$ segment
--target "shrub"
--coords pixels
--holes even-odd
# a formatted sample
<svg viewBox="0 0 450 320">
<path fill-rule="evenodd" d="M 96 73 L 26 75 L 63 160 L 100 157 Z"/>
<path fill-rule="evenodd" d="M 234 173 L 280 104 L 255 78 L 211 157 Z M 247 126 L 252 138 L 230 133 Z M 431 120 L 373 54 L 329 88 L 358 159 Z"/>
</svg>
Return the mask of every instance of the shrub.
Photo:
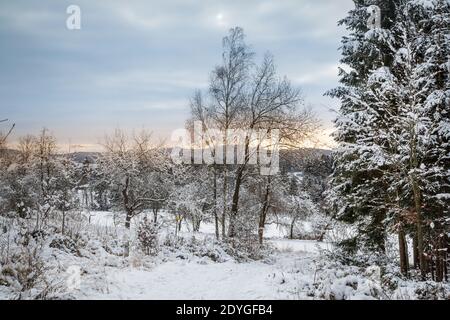
<svg viewBox="0 0 450 320">
<path fill-rule="evenodd" d="M 140 249 L 142 250 L 144 254 L 153 256 L 157 255 L 159 250 L 158 237 L 158 232 L 157 228 L 154 223 L 150 221 L 147 217 L 143 217 L 145 218 L 140 222 L 137 232 L 137 236 Z"/>
</svg>

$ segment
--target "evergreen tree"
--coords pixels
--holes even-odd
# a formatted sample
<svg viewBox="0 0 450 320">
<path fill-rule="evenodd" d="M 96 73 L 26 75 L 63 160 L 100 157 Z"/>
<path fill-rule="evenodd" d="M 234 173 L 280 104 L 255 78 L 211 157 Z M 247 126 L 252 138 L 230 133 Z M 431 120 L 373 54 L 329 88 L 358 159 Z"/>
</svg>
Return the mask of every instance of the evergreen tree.
<svg viewBox="0 0 450 320">
<path fill-rule="evenodd" d="M 350 67 L 350 71 L 340 70 L 341 85 L 327 94 L 341 100 L 340 114 L 336 122 L 337 131 L 334 138 L 340 144 L 334 155 L 334 170 L 331 182 L 333 190 L 330 194 L 336 195 L 331 201 L 339 220 L 353 224 L 357 228 L 356 236 L 342 244 L 348 249 L 355 249 L 363 244 L 382 253 L 385 248 L 385 238 L 386 196 L 387 184 L 383 177 L 383 173 L 390 164 L 386 156 L 387 138 L 382 132 L 391 127 L 391 110 L 374 103 L 371 88 L 393 63 L 393 47 L 394 37 L 390 29 L 396 10 L 396 6 L 400 1 L 359 1 L 355 2 L 355 9 L 349 12 L 349 16 L 339 23 L 345 25 L 351 33 L 342 40 L 342 62 Z M 375 4 L 381 8 L 382 16 L 381 28 L 369 29 L 367 25 L 369 6 Z"/>
<path fill-rule="evenodd" d="M 450 36 L 449 32 L 450 26 L 450 2 L 446 0 L 435 0 L 422 9 L 426 12 L 426 18 L 420 22 L 422 47 L 424 48 L 423 61 L 418 65 L 416 86 L 422 88 L 423 113 L 422 117 L 427 119 L 428 134 L 425 143 L 425 151 L 423 161 L 423 196 L 423 214 L 426 221 L 426 244 L 425 249 L 431 265 L 429 269 L 437 281 L 443 281 L 448 271 L 448 230 L 446 224 L 450 215 L 450 160 L 450 149 L 449 145 L 450 131 Z"/>
<path fill-rule="evenodd" d="M 448 220 L 449 171 L 448 166 L 449 149 L 448 145 L 449 129 L 449 39 L 448 32 L 450 3 L 444 0 L 423 1 L 395 1 L 395 22 L 391 18 L 386 25 L 389 29 L 375 29 L 367 31 L 362 38 L 361 17 L 356 14 L 361 3 L 356 1 L 356 8 L 344 22 L 354 32 L 343 40 L 343 62 L 350 66 L 351 72 L 341 72 L 343 86 L 330 92 L 331 96 L 338 97 L 342 103 L 339 117 L 336 121 L 339 147 L 335 155 L 335 165 L 332 179 L 331 202 L 339 219 L 352 224 L 356 230 L 355 237 L 343 244 L 355 246 L 363 245 L 382 249 L 385 232 L 398 232 L 401 272 L 408 274 L 408 250 L 406 235 L 410 233 L 414 240 L 413 250 L 416 265 L 420 267 L 423 279 L 429 271 L 438 281 L 442 281 L 447 271 L 447 258 L 448 242 L 445 224 Z M 362 53 L 366 53 L 363 66 L 361 66 Z"/>
</svg>

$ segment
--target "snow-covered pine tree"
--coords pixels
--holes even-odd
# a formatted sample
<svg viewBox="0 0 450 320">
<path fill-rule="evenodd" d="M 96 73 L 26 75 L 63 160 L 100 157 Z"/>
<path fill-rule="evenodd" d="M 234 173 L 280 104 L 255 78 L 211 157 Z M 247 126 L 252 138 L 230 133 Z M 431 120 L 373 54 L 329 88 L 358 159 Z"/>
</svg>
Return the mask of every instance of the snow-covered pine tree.
<svg viewBox="0 0 450 320">
<path fill-rule="evenodd" d="M 341 115 L 336 122 L 338 128 L 337 139 L 340 144 L 335 160 L 335 169 L 332 181 L 335 208 L 339 210 L 338 217 L 356 227 L 356 236 L 352 244 L 361 243 L 371 245 L 368 231 L 373 231 L 372 236 L 382 238 L 385 229 L 398 232 L 401 271 L 406 274 L 408 270 L 408 248 L 405 234 L 410 232 L 414 240 L 413 252 L 424 278 L 429 271 L 436 280 L 442 281 L 448 269 L 447 262 L 448 239 L 445 225 L 448 219 L 449 171 L 448 167 L 449 107 L 449 38 L 448 34 L 449 18 L 449 4 L 448 0 L 418 1 L 396 1 L 395 22 L 383 33 L 376 29 L 365 34 L 365 39 L 375 39 L 384 41 L 352 44 L 350 52 L 356 48 L 374 45 L 387 56 L 377 65 L 380 60 L 372 60 L 372 67 L 364 76 L 350 63 L 352 70 L 349 74 L 342 71 L 344 87 L 336 89 L 330 93 L 342 100 Z M 374 219 L 382 209 L 386 217 L 382 221 Z M 379 229 L 371 229 L 376 220 Z M 349 82 L 353 75 L 359 81 Z M 348 40 L 344 38 L 344 49 Z M 354 62 L 348 59 L 344 63 Z"/>
<path fill-rule="evenodd" d="M 340 70 L 341 86 L 327 93 L 341 101 L 339 116 L 335 122 L 337 129 L 335 140 L 340 144 L 334 154 L 334 170 L 331 181 L 332 188 L 330 201 L 338 219 L 354 226 L 356 230 L 355 237 L 342 243 L 343 247 L 354 250 L 359 247 L 366 246 L 383 253 L 385 249 L 385 219 L 387 211 L 386 202 L 387 183 L 383 178 L 383 173 L 389 165 L 385 156 L 387 137 L 381 133 L 391 127 L 391 116 L 386 107 L 373 103 L 368 85 L 379 80 L 377 77 L 391 65 L 393 60 L 392 43 L 394 39 L 390 29 L 396 13 L 396 7 L 402 1 L 369 1 L 355 0 L 355 9 L 349 12 L 349 16 L 339 23 L 345 25 L 351 34 L 343 38 L 341 50 L 343 57 L 340 61 L 349 67 L 350 71 Z M 378 5 L 382 11 L 381 28 L 369 29 L 367 24 L 369 5 Z"/>
<path fill-rule="evenodd" d="M 448 222 L 450 214 L 450 145 L 450 76 L 450 0 L 434 0 L 427 3 L 420 3 L 415 6 L 421 6 L 420 10 L 425 13 L 425 18 L 419 22 L 421 47 L 423 48 L 423 59 L 417 67 L 415 86 L 421 89 L 422 109 L 422 116 L 428 122 L 424 156 L 421 166 L 422 172 L 422 210 L 426 229 L 424 250 L 426 251 L 428 264 L 426 271 L 430 271 L 433 278 L 438 281 L 443 281 L 448 273 L 448 252 L 449 248 L 448 229 Z"/>
<path fill-rule="evenodd" d="M 445 271 L 447 243 L 444 222 L 448 205 L 445 201 L 445 196 L 448 192 L 448 128 L 448 84 L 448 70 L 447 66 L 449 54 L 448 34 L 448 11 L 449 5 L 447 1 L 436 0 L 428 2 L 407 1 L 399 13 L 395 28 L 397 49 L 392 70 L 393 76 L 393 94 L 399 111 L 393 128 L 393 141 L 397 140 L 397 147 L 392 155 L 398 172 L 391 172 L 392 177 L 397 177 L 392 180 L 391 188 L 396 190 L 399 206 L 394 202 L 390 204 L 391 212 L 400 226 L 415 225 L 412 231 L 415 266 L 419 265 L 423 279 L 429 271 L 434 277 L 434 268 L 437 280 L 442 281 Z M 401 256 L 407 257 L 407 251 L 400 241 Z M 381 93 L 380 99 L 385 99 L 387 94 Z M 399 228 L 399 234 L 404 231 Z"/>
<path fill-rule="evenodd" d="M 391 28 L 393 38 L 391 45 L 394 59 L 390 67 L 382 67 L 372 73 L 367 84 L 368 89 L 366 93 L 371 101 L 369 109 L 384 110 L 389 116 L 389 126 L 377 128 L 378 141 L 384 144 L 377 144 L 383 149 L 385 158 L 389 164 L 384 168 L 382 178 L 387 186 L 385 205 L 387 209 L 387 217 L 385 223 L 388 231 L 397 233 L 399 242 L 400 266 L 402 273 L 408 274 L 408 248 L 406 240 L 406 231 L 414 231 L 418 245 L 414 255 L 420 257 L 421 266 L 424 266 L 423 246 L 421 181 L 422 182 L 421 164 L 425 149 L 425 141 L 427 134 L 427 119 L 423 117 L 422 103 L 421 99 L 423 88 L 414 85 L 417 64 L 421 62 L 422 39 L 419 35 L 420 30 L 417 21 L 423 20 L 423 14 L 416 8 L 411 12 L 412 8 L 410 3 L 406 2 L 398 7 L 395 25 Z M 415 230 L 412 225 L 416 226 Z"/>
</svg>

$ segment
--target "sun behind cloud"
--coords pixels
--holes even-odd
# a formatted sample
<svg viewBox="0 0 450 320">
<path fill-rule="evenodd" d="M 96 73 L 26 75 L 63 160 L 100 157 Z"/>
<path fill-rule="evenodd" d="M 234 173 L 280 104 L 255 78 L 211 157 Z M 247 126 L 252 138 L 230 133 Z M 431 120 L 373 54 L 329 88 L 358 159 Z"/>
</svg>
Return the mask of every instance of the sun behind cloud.
<svg viewBox="0 0 450 320">
<path fill-rule="evenodd" d="M 225 15 L 221 12 L 219 12 L 216 16 L 216 21 L 219 26 L 226 26 L 227 24 Z"/>
</svg>

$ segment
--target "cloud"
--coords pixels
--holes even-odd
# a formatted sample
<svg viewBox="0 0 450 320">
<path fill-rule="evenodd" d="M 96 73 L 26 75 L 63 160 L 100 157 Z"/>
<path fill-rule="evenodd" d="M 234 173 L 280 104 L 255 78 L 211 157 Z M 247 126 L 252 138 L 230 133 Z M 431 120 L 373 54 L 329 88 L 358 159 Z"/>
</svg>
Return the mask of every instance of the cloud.
<svg viewBox="0 0 450 320">
<path fill-rule="evenodd" d="M 47 126 L 63 137 L 69 136 L 86 144 L 90 136 L 100 135 L 119 124 L 129 127 L 144 124 L 163 132 L 183 125 L 188 113 L 188 103 L 194 89 L 207 87 L 210 71 L 221 59 L 221 40 L 230 27 L 239 26 L 244 28 L 249 42 L 260 57 L 267 50 L 273 53 L 281 75 L 286 75 L 294 84 L 305 88 L 307 102 L 316 105 L 328 104 L 321 95 L 337 83 L 338 48 L 344 29 L 336 27 L 338 20 L 344 17 L 353 4 L 352 0 L 230 0 L 226 1 L 216 0 L 201 1 L 195 0 L 140 0 L 124 1 L 118 0 L 98 1 L 76 0 L 81 9 L 81 31 L 67 31 L 65 21 L 67 17 L 66 9 L 70 2 L 45 0 L 35 1 L 16 0 L 12 1 L 0 1 L 0 71 L 0 103 L 3 113 L 17 123 L 20 134 Z M 319 107 L 322 117 L 328 120 L 329 115 Z"/>
<path fill-rule="evenodd" d="M 207 75 L 198 75 L 195 71 L 183 70 L 166 71 L 132 70 L 128 70 L 120 72 L 113 72 L 100 75 L 94 75 L 93 80 L 93 85 L 106 89 L 119 89 L 141 88 L 145 90 L 159 91 L 163 92 L 180 89 L 187 89 L 194 90 L 198 88 L 202 88 L 207 86 Z"/>
<path fill-rule="evenodd" d="M 293 82 L 302 85 L 308 84 L 309 85 L 315 85 L 327 83 L 332 83 L 337 82 L 338 78 L 338 71 L 341 66 L 340 64 L 329 64 L 331 65 L 319 66 L 313 70 L 309 70 L 299 76 L 293 78 Z"/>
<path fill-rule="evenodd" d="M 150 17 L 146 16 L 142 16 L 131 8 L 121 8 L 118 12 L 121 17 L 128 23 L 135 26 L 140 27 L 147 29 L 155 29 L 162 26 L 164 23 L 164 18 L 155 16 Z"/>
</svg>

